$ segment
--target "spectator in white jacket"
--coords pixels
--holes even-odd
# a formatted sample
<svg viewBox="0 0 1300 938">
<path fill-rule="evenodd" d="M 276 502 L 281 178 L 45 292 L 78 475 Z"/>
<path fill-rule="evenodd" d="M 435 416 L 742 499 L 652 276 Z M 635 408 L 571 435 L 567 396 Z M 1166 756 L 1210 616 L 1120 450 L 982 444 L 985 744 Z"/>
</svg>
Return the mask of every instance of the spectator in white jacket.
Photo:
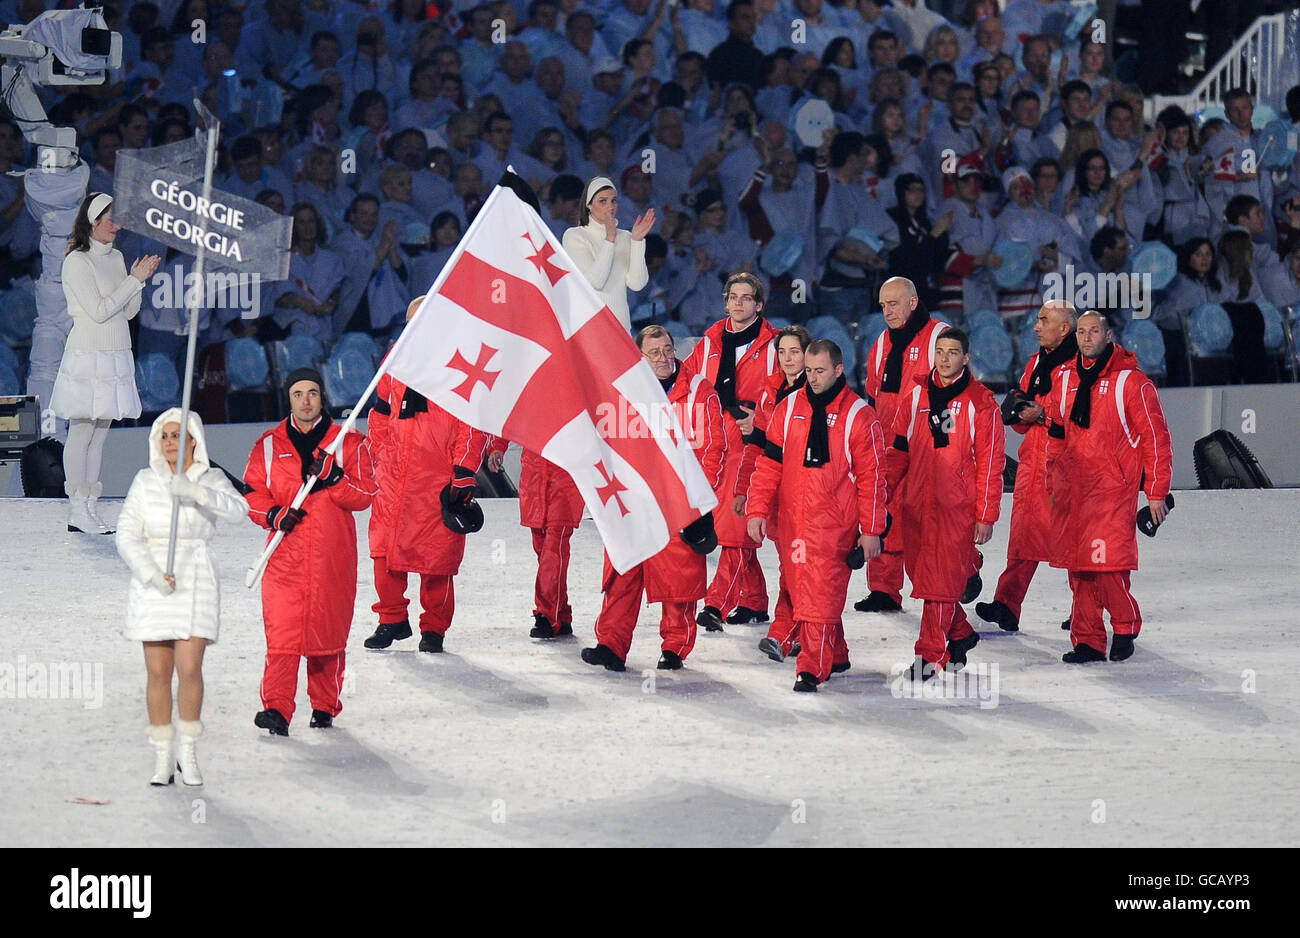
<svg viewBox="0 0 1300 938">
<path fill-rule="evenodd" d="M 640 290 L 647 284 L 649 277 L 645 259 L 645 237 L 655 225 L 655 212 L 652 207 L 643 215 L 638 216 L 629 231 L 617 227 L 618 194 L 612 181 L 606 177 L 594 177 L 586 186 L 580 217 L 581 224 L 566 231 L 562 240 L 563 247 L 617 318 L 630 331 L 630 311 L 628 305 L 628 290 Z"/>
<path fill-rule="evenodd" d="M 220 597 L 218 568 L 208 546 L 218 519 L 234 523 L 246 515 L 249 506 L 220 469 L 210 466 L 200 418 L 189 412 L 184 470 L 177 472 L 182 410 L 173 407 L 156 418 L 149 436 L 150 462 L 133 479 L 119 521 L 115 545 L 131 572 L 124 637 L 143 643 L 147 670 L 148 734 L 155 751 L 154 785 L 172 784 L 174 764 L 180 768 L 185 785 L 202 785 L 195 749 L 202 727 L 200 720 L 203 694 L 202 663 L 206 646 L 218 638 Z M 172 756 L 172 672 L 178 676 L 179 752 Z M 180 501 L 173 572 L 166 572 L 174 497 Z"/>
</svg>

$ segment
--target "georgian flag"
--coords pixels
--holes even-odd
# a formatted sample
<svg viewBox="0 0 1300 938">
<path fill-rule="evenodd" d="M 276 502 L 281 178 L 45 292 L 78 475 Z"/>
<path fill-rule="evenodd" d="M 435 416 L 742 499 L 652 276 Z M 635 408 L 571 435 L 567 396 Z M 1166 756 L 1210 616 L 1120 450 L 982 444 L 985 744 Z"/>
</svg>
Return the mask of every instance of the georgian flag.
<svg viewBox="0 0 1300 938">
<path fill-rule="evenodd" d="M 600 532 L 612 565 L 621 573 L 660 552 L 677 533 L 718 503 L 663 389 L 631 338 L 565 252 L 535 210 L 507 185 L 497 185 L 385 361 L 386 371 L 469 425 L 527 447 L 567 471 L 582 494 Z M 507 173 L 503 181 L 520 188 L 523 183 Z"/>
</svg>

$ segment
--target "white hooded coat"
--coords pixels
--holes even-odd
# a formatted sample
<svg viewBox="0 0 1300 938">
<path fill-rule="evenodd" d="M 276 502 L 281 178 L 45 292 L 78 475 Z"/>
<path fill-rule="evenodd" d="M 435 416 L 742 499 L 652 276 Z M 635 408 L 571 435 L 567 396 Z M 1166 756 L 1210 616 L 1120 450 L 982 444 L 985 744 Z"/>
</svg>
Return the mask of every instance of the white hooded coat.
<svg viewBox="0 0 1300 938">
<path fill-rule="evenodd" d="M 131 572 L 124 637 L 136 641 L 168 641 L 202 637 L 214 642 L 218 639 L 220 598 L 218 568 L 208 549 L 218 519 L 232 522 L 247 516 L 248 506 L 221 470 L 210 466 L 201 419 L 191 411 L 187 431 L 196 442 L 193 461 L 185 475 L 205 488 L 206 500 L 201 506 L 181 501 L 174 572 L 176 589 L 165 595 L 150 581 L 166 567 L 173 499 L 169 491 L 172 471 L 162 453 L 161 434 L 166 423 L 180 423 L 182 410 L 173 407 L 155 419 L 149 436 L 150 466 L 136 473 L 117 524 L 116 547 Z"/>
</svg>

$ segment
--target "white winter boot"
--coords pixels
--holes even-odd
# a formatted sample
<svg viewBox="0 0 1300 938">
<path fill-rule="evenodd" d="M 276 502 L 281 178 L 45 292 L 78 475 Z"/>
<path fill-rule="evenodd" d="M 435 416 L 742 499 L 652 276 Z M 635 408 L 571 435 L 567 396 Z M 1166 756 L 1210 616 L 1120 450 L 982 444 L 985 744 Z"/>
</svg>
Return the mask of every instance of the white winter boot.
<svg viewBox="0 0 1300 938">
<path fill-rule="evenodd" d="M 155 766 L 153 776 L 150 780 L 150 784 L 156 786 L 165 786 L 174 783 L 172 747 L 173 729 L 171 724 L 163 725 L 150 725 L 148 729 L 148 735 L 155 752 Z"/>
<path fill-rule="evenodd" d="M 181 773 L 183 783 L 188 786 L 203 786 L 203 779 L 196 759 L 196 743 L 202 732 L 202 721 L 183 721 L 178 722 L 179 736 L 179 743 L 177 759 L 177 767 Z"/>
<path fill-rule="evenodd" d="M 101 482 L 95 482 L 87 487 L 86 512 L 89 517 L 93 533 L 104 535 L 113 534 L 115 530 L 103 521 L 97 510 L 97 501 L 102 493 L 103 486 Z"/>
<path fill-rule="evenodd" d="M 88 491 L 87 487 L 73 483 L 65 483 L 65 488 L 69 501 L 69 514 L 67 527 L 69 532 L 84 533 L 93 532 L 94 524 L 87 511 L 87 505 Z"/>
</svg>

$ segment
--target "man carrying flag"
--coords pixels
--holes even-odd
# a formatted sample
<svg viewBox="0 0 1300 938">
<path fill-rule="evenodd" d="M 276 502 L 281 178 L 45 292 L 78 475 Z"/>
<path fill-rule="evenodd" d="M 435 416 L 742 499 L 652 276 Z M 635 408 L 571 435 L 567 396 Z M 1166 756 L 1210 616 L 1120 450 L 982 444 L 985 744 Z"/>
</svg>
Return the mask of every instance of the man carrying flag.
<svg viewBox="0 0 1300 938">
<path fill-rule="evenodd" d="M 696 621 L 708 631 L 722 631 L 724 614 L 735 608 L 735 614 L 725 620 L 737 624 L 768 621 L 768 598 L 766 583 L 756 554 L 761 542 L 749 538 L 744 520 L 749 464 L 744 459 L 744 444 L 754 434 L 754 412 L 771 376 L 777 372 L 776 331 L 761 315 L 764 301 L 764 286 L 753 274 L 741 272 L 729 277 L 722 292 L 728 315 L 708 329 L 684 364 L 689 371 L 704 375 L 717 391 L 723 409 L 727 446 L 722 486 L 717 492 L 721 507 L 716 514 L 716 528 L 721 551 L 718 566 L 705 598 L 705 606 Z"/>
</svg>

